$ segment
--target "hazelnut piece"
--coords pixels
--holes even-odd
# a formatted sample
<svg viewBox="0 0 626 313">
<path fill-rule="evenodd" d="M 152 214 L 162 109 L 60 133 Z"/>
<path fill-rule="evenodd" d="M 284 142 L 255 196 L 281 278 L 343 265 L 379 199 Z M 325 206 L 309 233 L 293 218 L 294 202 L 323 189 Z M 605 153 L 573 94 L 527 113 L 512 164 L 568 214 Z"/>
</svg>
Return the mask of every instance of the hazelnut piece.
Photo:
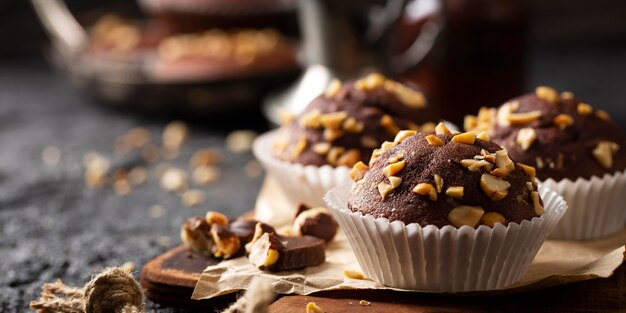
<svg viewBox="0 0 626 313">
<path fill-rule="evenodd" d="M 312 150 L 316 153 L 322 155 L 326 155 L 329 151 L 331 147 L 331 144 L 326 142 L 319 142 L 321 143 L 317 143 L 312 146 Z"/>
<path fill-rule="evenodd" d="M 517 165 L 521 167 L 524 172 L 531 178 L 531 181 L 534 181 L 536 176 L 536 171 L 535 167 L 531 166 L 521 163 L 517 163 Z"/>
<path fill-rule="evenodd" d="M 314 302 L 308 302 L 306 306 L 306 313 L 324 313 L 325 311 Z"/>
<path fill-rule="evenodd" d="M 462 199 L 464 194 L 464 187 L 462 186 L 451 186 L 453 187 L 448 187 L 446 191 L 446 195 L 457 199 Z"/>
<path fill-rule="evenodd" d="M 381 119 L 380 121 L 380 125 L 386 130 L 388 134 L 392 135 L 396 135 L 400 130 L 400 129 L 395 123 L 392 117 L 388 115 L 384 115 Z"/>
<path fill-rule="evenodd" d="M 339 157 L 336 163 L 336 165 L 341 166 L 348 166 L 348 167 L 352 166 L 358 162 L 360 162 L 359 161 L 361 157 L 360 151 L 356 149 L 350 149 Z"/>
<path fill-rule="evenodd" d="M 386 177 L 393 176 L 404 168 L 406 164 L 406 160 L 402 160 L 388 165 L 383 169 L 383 172 Z"/>
<path fill-rule="evenodd" d="M 208 211 L 205 216 L 205 219 L 208 224 L 208 225 L 212 225 L 216 224 L 221 225 L 228 225 L 229 221 L 227 217 L 223 214 L 215 211 Z"/>
<path fill-rule="evenodd" d="M 451 141 L 460 143 L 469 144 L 474 144 L 475 138 L 476 138 L 476 134 L 473 132 L 465 132 L 467 133 L 462 133 L 454 136 Z"/>
<path fill-rule="evenodd" d="M 445 123 L 441 122 L 435 127 L 435 133 L 438 135 L 449 135 L 451 134 L 450 130 L 446 127 Z"/>
<path fill-rule="evenodd" d="M 323 127 L 327 129 L 332 129 L 339 130 L 344 120 L 348 117 L 348 113 L 345 111 L 337 111 L 339 112 L 326 113 L 321 115 L 320 118 L 320 122 Z"/>
<path fill-rule="evenodd" d="M 618 144 L 614 142 L 608 141 L 600 141 L 592 152 L 593 155 L 596 159 L 600 165 L 607 169 L 611 168 L 613 164 L 613 154 L 617 152 L 620 148 Z"/>
<path fill-rule="evenodd" d="M 392 189 L 394 189 L 400 185 L 402 181 L 403 180 L 399 177 L 393 176 L 389 176 L 388 179 L 390 183 Z"/>
<path fill-rule="evenodd" d="M 554 89 L 550 87 L 544 86 L 540 86 L 536 88 L 535 92 L 538 98 L 544 101 L 554 104 L 558 103 L 560 101 L 560 97 L 558 92 Z"/>
<path fill-rule="evenodd" d="M 593 113 L 593 109 L 592 106 L 586 103 L 582 102 L 580 102 L 577 106 L 577 111 L 579 115 L 583 116 L 587 116 Z"/>
<path fill-rule="evenodd" d="M 363 163 L 364 162 L 359 161 L 354 165 L 352 169 L 349 173 L 350 178 L 354 181 L 358 181 L 362 179 L 369 168 L 368 166 Z"/>
<path fill-rule="evenodd" d="M 471 171 L 476 171 L 480 170 L 480 168 L 484 167 L 485 169 L 490 170 L 493 168 L 493 164 L 485 160 L 466 159 L 462 159 L 464 160 L 461 160 L 461 165 Z"/>
<path fill-rule="evenodd" d="M 559 127 L 560 129 L 564 129 L 570 126 L 574 123 L 574 121 L 573 117 L 567 114 L 559 114 L 553 119 L 553 123 Z"/>
<path fill-rule="evenodd" d="M 365 278 L 365 275 L 362 273 L 358 271 L 345 269 L 344 271 L 343 269 L 343 275 L 347 277 L 352 279 L 356 279 L 360 280 Z"/>
<path fill-rule="evenodd" d="M 397 144 L 401 142 L 405 139 L 416 134 L 418 132 L 414 130 L 403 130 L 399 132 L 398 132 L 395 137 L 394 142 L 395 143 Z"/>
<path fill-rule="evenodd" d="M 483 141 L 489 142 L 490 140 L 490 138 L 486 131 L 482 131 L 475 137 Z"/>
<path fill-rule="evenodd" d="M 496 158 L 495 162 L 497 168 L 491 172 L 496 176 L 501 178 L 505 177 L 511 173 L 515 168 L 515 166 L 513 162 L 510 158 L 508 154 L 505 150 L 497 150 L 495 159 Z"/>
<path fill-rule="evenodd" d="M 515 101 L 511 102 L 508 102 L 502 105 L 500 109 L 497 110 L 496 117 L 497 124 L 501 126 L 509 126 L 510 124 L 509 118 L 512 113 L 517 111 L 519 108 L 519 102 Z M 480 111 L 479 114 L 481 113 Z"/>
<path fill-rule="evenodd" d="M 383 200 L 386 198 L 387 194 L 393 190 L 393 189 L 390 185 L 383 182 L 382 182 L 377 185 L 377 187 L 379 192 Z"/>
<path fill-rule="evenodd" d="M 341 81 L 337 79 L 333 79 L 330 83 L 326 90 L 324 94 L 326 97 L 331 98 L 336 97 L 339 92 L 342 86 L 342 85 Z"/>
<path fill-rule="evenodd" d="M 437 193 L 440 193 L 442 190 L 444 182 L 442 177 L 440 175 L 436 174 L 434 176 L 434 181 Z"/>
<path fill-rule="evenodd" d="M 408 107 L 420 109 L 425 107 L 426 103 L 426 100 L 422 92 L 417 91 L 410 88 L 402 84 L 392 81 L 386 81 L 384 84 L 385 89 L 389 92 L 395 95 L 398 100 Z"/>
<path fill-rule="evenodd" d="M 532 191 L 534 192 L 531 192 L 530 196 L 534 206 L 535 212 L 538 216 L 541 216 L 544 212 L 545 211 L 540 199 L 539 193 L 536 191 Z"/>
<path fill-rule="evenodd" d="M 210 227 L 205 220 L 201 217 L 192 217 L 185 222 L 181 227 L 180 235 L 182 242 L 186 244 L 191 249 L 197 251 L 206 253 L 210 251 L 213 245 L 210 239 Z"/>
<path fill-rule="evenodd" d="M 519 113 L 511 113 L 508 117 L 508 121 L 510 125 L 519 126 L 528 124 L 533 122 L 537 120 L 542 116 L 542 112 L 538 110 L 534 111 Z"/>
<path fill-rule="evenodd" d="M 227 259 L 231 258 L 237 255 L 240 250 L 241 246 L 241 242 L 238 236 L 231 232 L 227 226 L 217 224 L 213 224 L 211 228 L 210 234 L 214 244 L 212 253 L 215 257 Z"/>
<path fill-rule="evenodd" d="M 448 215 L 448 219 L 454 226 L 459 227 L 466 226 L 474 227 L 477 225 L 484 213 L 484 210 L 479 206 L 466 206 L 464 205 L 456 207 L 450 211 Z"/>
<path fill-rule="evenodd" d="M 414 187 L 412 191 L 420 195 L 427 195 L 431 201 L 436 201 L 437 199 L 437 193 L 435 189 L 431 184 L 427 183 L 419 183 Z"/>
<path fill-rule="evenodd" d="M 511 186 L 510 183 L 497 177 L 490 174 L 483 174 L 480 179 L 480 184 L 485 194 L 489 197 L 494 201 L 499 201 L 503 199 L 508 194 L 508 190 Z"/>
<path fill-rule="evenodd" d="M 429 145 L 436 146 L 442 146 L 444 145 L 444 141 L 435 135 L 429 135 L 425 137 Z"/>
<path fill-rule="evenodd" d="M 526 151 L 533 144 L 537 137 L 536 133 L 534 129 L 530 127 L 526 127 L 528 128 L 523 128 L 519 130 L 517 135 L 516 138 L 516 143 L 520 145 L 522 149 Z"/>
<path fill-rule="evenodd" d="M 504 224 L 506 219 L 500 213 L 494 212 L 486 212 L 482 217 L 480 221 L 483 224 L 490 227 L 494 227 L 496 223 Z"/>
</svg>

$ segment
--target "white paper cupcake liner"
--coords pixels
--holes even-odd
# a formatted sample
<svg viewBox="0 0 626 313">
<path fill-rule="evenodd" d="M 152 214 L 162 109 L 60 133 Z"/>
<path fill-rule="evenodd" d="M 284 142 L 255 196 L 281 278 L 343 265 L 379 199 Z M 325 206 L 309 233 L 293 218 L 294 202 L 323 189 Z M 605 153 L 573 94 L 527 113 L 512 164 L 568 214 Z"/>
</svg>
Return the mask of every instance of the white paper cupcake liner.
<svg viewBox="0 0 626 313">
<path fill-rule="evenodd" d="M 626 225 L 626 170 L 612 174 L 606 174 L 601 178 L 595 176 L 590 179 L 584 179 L 580 178 L 575 181 L 564 179 L 558 182 L 552 179 L 548 179 L 541 184 L 553 190 L 562 196 L 568 204 L 569 208 L 552 233 L 550 238 L 566 240 L 586 240 L 604 237 L 622 230 Z"/>
<path fill-rule="evenodd" d="M 350 182 L 349 174 L 350 168 L 346 166 L 333 167 L 329 165 L 318 166 L 310 165 L 303 165 L 295 163 L 290 163 L 274 158 L 272 151 L 272 146 L 279 131 L 275 130 L 266 133 L 258 137 L 255 141 L 253 147 L 253 151 L 257 159 L 261 162 L 267 173 L 275 179 L 285 195 L 292 208 L 293 206 L 293 212 L 284 212 L 291 218 L 296 211 L 299 204 L 305 204 L 311 206 L 325 206 L 323 198 L 327 191 L 340 184 Z"/>
<path fill-rule="evenodd" d="M 333 215 L 346 235 L 360 265 L 368 277 L 379 283 L 392 287 L 415 290 L 445 292 L 460 292 L 501 289 L 517 282 L 522 278 L 545 239 L 567 209 L 567 204 L 560 196 L 544 187 L 540 187 L 539 191 L 544 202 L 545 212 L 542 216 L 506 226 L 499 224 L 492 228 L 480 226 L 476 229 L 466 226 L 459 228 L 447 226 L 440 229 L 433 225 L 422 227 L 415 223 L 406 225 L 400 221 L 389 222 L 386 218 L 374 218 L 370 215 L 350 211 L 346 206 L 351 184 L 345 184 L 332 189 L 327 194 L 325 199 Z"/>
</svg>

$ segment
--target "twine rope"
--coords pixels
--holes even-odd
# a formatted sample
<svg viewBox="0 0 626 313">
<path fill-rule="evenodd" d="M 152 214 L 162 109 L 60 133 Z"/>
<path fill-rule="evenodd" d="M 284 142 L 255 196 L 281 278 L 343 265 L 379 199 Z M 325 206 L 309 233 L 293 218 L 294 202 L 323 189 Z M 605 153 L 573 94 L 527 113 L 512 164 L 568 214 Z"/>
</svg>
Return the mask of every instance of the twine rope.
<svg viewBox="0 0 626 313">
<path fill-rule="evenodd" d="M 60 279 L 53 283 L 43 284 L 41 298 L 30 303 L 30 308 L 34 310 L 38 313 L 106 313 L 110 312 L 121 313 L 144 313 L 143 296 L 141 289 L 130 273 L 120 268 L 106 268 L 96 275 L 82 288 L 73 288 L 65 285 Z"/>
</svg>

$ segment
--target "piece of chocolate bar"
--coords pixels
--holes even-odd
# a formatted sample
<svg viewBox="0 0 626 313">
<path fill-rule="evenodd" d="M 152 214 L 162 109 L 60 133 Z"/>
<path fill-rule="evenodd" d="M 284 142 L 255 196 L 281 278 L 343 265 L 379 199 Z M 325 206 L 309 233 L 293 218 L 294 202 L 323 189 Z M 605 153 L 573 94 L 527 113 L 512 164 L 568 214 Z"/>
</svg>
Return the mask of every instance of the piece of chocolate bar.
<svg viewBox="0 0 626 313">
<path fill-rule="evenodd" d="M 321 239 L 311 236 L 281 236 L 274 233 L 264 233 L 260 238 L 253 242 L 250 248 L 249 260 L 253 265 L 262 270 L 275 271 L 293 270 L 311 266 L 319 265 L 325 261 L 325 241 Z"/>
</svg>

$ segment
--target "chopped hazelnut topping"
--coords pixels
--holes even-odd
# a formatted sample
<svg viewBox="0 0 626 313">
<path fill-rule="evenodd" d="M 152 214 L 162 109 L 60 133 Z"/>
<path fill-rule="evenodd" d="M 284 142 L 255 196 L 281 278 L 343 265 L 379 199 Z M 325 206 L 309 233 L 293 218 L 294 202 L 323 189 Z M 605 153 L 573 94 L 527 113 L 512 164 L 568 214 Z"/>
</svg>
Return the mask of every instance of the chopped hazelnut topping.
<svg viewBox="0 0 626 313">
<path fill-rule="evenodd" d="M 496 115 L 496 119 L 497 123 L 501 126 L 508 126 L 510 125 L 509 116 L 515 112 L 519 109 L 519 102 L 515 101 L 512 102 L 508 102 L 502 105 L 500 109 L 498 109 Z"/>
<path fill-rule="evenodd" d="M 316 153 L 322 155 L 326 155 L 329 151 L 331 147 L 331 144 L 326 142 L 319 142 L 321 143 L 317 143 L 312 146 L 312 150 Z"/>
<path fill-rule="evenodd" d="M 464 127 L 463 127 L 466 131 L 470 131 L 475 129 L 478 125 L 478 119 L 476 116 L 472 115 L 466 115 L 464 118 Z"/>
<path fill-rule="evenodd" d="M 383 170 L 384 175 L 387 177 L 393 176 L 404 168 L 406 164 L 406 160 L 402 160 L 395 163 L 390 164 L 386 166 Z"/>
<path fill-rule="evenodd" d="M 486 131 L 482 131 L 475 137 L 483 141 L 489 142 L 490 140 L 490 138 Z"/>
<path fill-rule="evenodd" d="M 533 122 L 537 120 L 542 116 L 542 112 L 538 110 L 534 111 L 519 113 L 512 113 L 508 116 L 508 120 L 510 125 L 519 126 L 525 125 Z"/>
<path fill-rule="evenodd" d="M 530 195 L 534 206 L 535 212 L 537 215 L 541 216 L 544 212 L 545 211 L 540 201 L 540 197 L 538 192 L 536 191 L 532 191 Z"/>
<path fill-rule="evenodd" d="M 532 191 L 536 191 L 535 190 L 533 182 L 529 182 L 531 181 L 527 182 L 526 181 L 526 186 L 528 190 L 532 192 Z"/>
<path fill-rule="evenodd" d="M 461 199 L 463 198 L 464 192 L 464 187 L 462 186 L 451 186 L 453 187 L 448 187 L 446 191 L 446 195 L 454 198 Z"/>
<path fill-rule="evenodd" d="M 309 302 L 306 306 L 306 313 L 324 313 L 324 310 L 320 307 L 316 305 L 317 304 L 313 302 Z"/>
<path fill-rule="evenodd" d="M 343 275 L 347 277 L 352 279 L 356 279 L 360 280 L 365 278 L 365 276 L 363 273 L 353 270 L 349 270 L 345 269 L 347 270 L 343 270 Z"/>
<path fill-rule="evenodd" d="M 384 89 L 393 94 L 401 102 L 405 105 L 409 107 L 419 109 L 424 108 L 426 104 L 426 100 L 423 93 L 412 89 L 402 84 L 389 80 L 384 83 Z"/>
<path fill-rule="evenodd" d="M 311 110 L 313 111 L 307 113 L 300 117 L 299 122 L 301 126 L 309 128 L 317 129 L 321 127 L 321 112 L 318 110 Z"/>
<path fill-rule="evenodd" d="M 306 136 L 302 135 L 298 140 L 298 141 L 291 152 L 291 157 L 294 159 L 298 158 L 301 154 L 306 149 L 307 145 L 307 140 Z"/>
<path fill-rule="evenodd" d="M 342 86 L 342 85 L 341 81 L 337 79 L 333 79 L 330 83 L 326 90 L 324 94 L 326 97 L 331 98 L 336 97 L 339 92 Z"/>
<path fill-rule="evenodd" d="M 384 150 L 382 149 L 374 149 L 372 153 L 372 155 L 369 161 L 369 166 L 373 166 L 372 165 L 379 156 L 384 153 Z"/>
<path fill-rule="evenodd" d="M 350 178 L 354 181 L 358 181 L 362 179 L 369 168 L 368 166 L 363 163 L 364 162 L 359 161 L 354 165 L 352 169 L 349 173 Z"/>
<path fill-rule="evenodd" d="M 577 105 L 577 111 L 579 115 L 583 116 L 587 116 L 593 113 L 593 107 L 587 103 L 581 102 Z"/>
<path fill-rule="evenodd" d="M 432 201 L 436 201 L 437 199 L 437 193 L 435 189 L 431 184 L 427 183 L 419 183 L 414 187 L 412 191 L 420 195 L 428 195 L 430 200 Z"/>
<path fill-rule="evenodd" d="M 219 212 L 213 211 L 208 211 L 205 216 L 206 222 L 210 225 L 216 224 L 219 225 L 223 225 L 225 226 L 229 224 L 229 221 L 227 217 L 223 214 Z"/>
<path fill-rule="evenodd" d="M 388 179 L 391 185 L 391 188 L 395 188 L 394 189 L 400 185 L 402 181 L 403 180 L 399 177 L 393 176 L 389 176 Z"/>
<path fill-rule="evenodd" d="M 381 119 L 380 124 L 385 130 L 388 134 L 392 135 L 396 135 L 400 130 L 400 129 L 395 123 L 392 117 L 388 115 L 384 115 Z"/>
<path fill-rule="evenodd" d="M 434 177 L 434 181 L 437 193 L 441 193 L 441 190 L 442 192 L 444 182 L 441 176 L 437 174 L 435 174 Z"/>
<path fill-rule="evenodd" d="M 500 213 L 494 212 L 488 212 L 484 214 L 480 220 L 482 224 L 483 224 L 490 227 L 494 227 L 496 223 L 504 224 L 505 222 L 505 218 Z"/>
<path fill-rule="evenodd" d="M 345 131 L 352 133 L 358 133 L 362 132 L 364 128 L 364 124 L 362 122 L 358 122 L 354 117 L 349 117 L 344 121 L 342 126 Z"/>
<path fill-rule="evenodd" d="M 390 185 L 383 182 L 382 182 L 377 185 L 378 189 L 379 192 L 383 200 L 384 200 L 389 192 L 393 190 L 393 189 Z"/>
<path fill-rule="evenodd" d="M 367 148 L 375 148 L 379 146 L 379 141 L 374 138 L 370 136 L 363 136 L 361 139 L 361 145 L 362 145 Z"/>
<path fill-rule="evenodd" d="M 445 123 L 441 122 L 435 127 L 435 133 L 438 135 L 449 135 L 451 134 L 450 130 L 446 127 Z"/>
<path fill-rule="evenodd" d="M 466 159 L 462 159 L 464 160 L 461 160 L 461 165 L 467 168 L 471 171 L 477 171 L 481 168 L 484 167 L 489 171 L 493 168 L 493 164 L 485 160 Z"/>
<path fill-rule="evenodd" d="M 501 178 L 505 177 L 515 169 L 515 166 L 513 162 L 510 158 L 508 154 L 505 150 L 497 150 L 496 153 L 496 169 L 492 171 L 492 174 L 496 176 Z"/>
<path fill-rule="evenodd" d="M 359 80 L 355 83 L 356 88 L 365 91 L 371 90 L 383 87 L 384 83 L 386 82 L 386 78 L 382 75 L 378 73 L 372 73 L 363 78 Z"/>
<path fill-rule="evenodd" d="M 554 89 L 550 87 L 544 86 L 540 86 L 536 88 L 535 92 L 538 98 L 544 101 L 554 104 L 558 103 L 560 101 L 560 97 L 558 92 Z"/>
<path fill-rule="evenodd" d="M 329 164 L 334 165 L 336 164 L 338 160 L 343 154 L 345 150 L 345 148 L 341 147 L 331 147 L 327 155 L 327 160 Z"/>
<path fill-rule="evenodd" d="M 429 145 L 436 146 L 442 146 L 444 145 L 444 141 L 435 135 L 429 135 L 425 137 L 425 138 L 429 144 Z"/>
<path fill-rule="evenodd" d="M 560 127 L 558 128 L 564 129 L 570 126 L 574 123 L 574 121 L 573 117 L 567 114 L 559 114 L 553 119 L 553 123 L 558 126 Z"/>
<path fill-rule="evenodd" d="M 395 146 L 396 144 L 397 143 L 386 141 L 381 145 L 381 148 L 386 151 L 387 150 Z"/>
<path fill-rule="evenodd" d="M 451 141 L 454 142 L 462 143 L 467 144 L 474 144 L 475 138 L 476 138 L 476 134 L 473 132 L 466 132 L 454 136 Z"/>
<path fill-rule="evenodd" d="M 348 117 L 348 113 L 345 111 L 341 111 L 337 112 L 327 113 L 321 115 L 319 119 L 321 124 L 324 128 L 331 129 L 339 130 L 344 120 Z"/>
<path fill-rule="evenodd" d="M 403 130 L 399 132 L 398 132 L 395 137 L 394 142 L 395 143 L 397 144 L 401 142 L 405 139 L 416 134 L 417 132 L 418 131 L 410 130 Z"/>
<path fill-rule="evenodd" d="M 459 206 L 450 211 L 448 215 L 448 219 L 454 226 L 459 227 L 466 226 L 475 227 L 479 222 L 485 211 L 479 206 L 466 206 L 462 205 L 464 206 Z"/>
<path fill-rule="evenodd" d="M 325 140 L 331 142 L 340 137 L 344 134 L 342 130 L 331 128 L 325 128 L 324 131 L 323 136 Z"/>
<path fill-rule="evenodd" d="M 573 92 L 567 91 L 563 91 L 565 92 L 561 92 L 561 98 L 565 100 L 570 100 L 574 99 L 575 96 L 574 96 Z"/>
<path fill-rule="evenodd" d="M 511 187 L 510 183 L 497 177 L 490 174 L 483 174 L 480 179 L 480 183 L 481 187 L 486 195 L 490 197 L 494 201 L 499 201 L 506 197 L 508 193 L 508 189 Z"/>
<path fill-rule="evenodd" d="M 606 121 L 610 121 L 610 117 L 608 113 L 606 111 L 602 110 L 597 110 L 596 113 L 597 116 L 602 119 Z"/>
<path fill-rule="evenodd" d="M 611 168 L 613 164 L 613 156 L 620 148 L 618 144 L 614 142 L 608 141 L 600 141 L 596 147 L 592 152 L 593 155 L 600 165 L 607 169 Z"/>
<path fill-rule="evenodd" d="M 532 181 L 534 181 L 536 176 L 536 171 L 535 167 L 531 166 L 521 163 L 517 163 L 517 165 L 521 167 L 524 172 L 530 177 Z"/>
<path fill-rule="evenodd" d="M 530 127 L 526 127 L 519 130 L 517 135 L 516 138 L 516 143 L 520 145 L 523 150 L 528 150 L 532 145 L 536 139 L 537 137 L 536 133 L 534 129 Z"/>
<path fill-rule="evenodd" d="M 361 156 L 360 151 L 356 149 L 350 149 L 339 157 L 336 164 L 339 166 L 348 166 L 348 167 L 352 166 L 360 160 Z"/>
</svg>

